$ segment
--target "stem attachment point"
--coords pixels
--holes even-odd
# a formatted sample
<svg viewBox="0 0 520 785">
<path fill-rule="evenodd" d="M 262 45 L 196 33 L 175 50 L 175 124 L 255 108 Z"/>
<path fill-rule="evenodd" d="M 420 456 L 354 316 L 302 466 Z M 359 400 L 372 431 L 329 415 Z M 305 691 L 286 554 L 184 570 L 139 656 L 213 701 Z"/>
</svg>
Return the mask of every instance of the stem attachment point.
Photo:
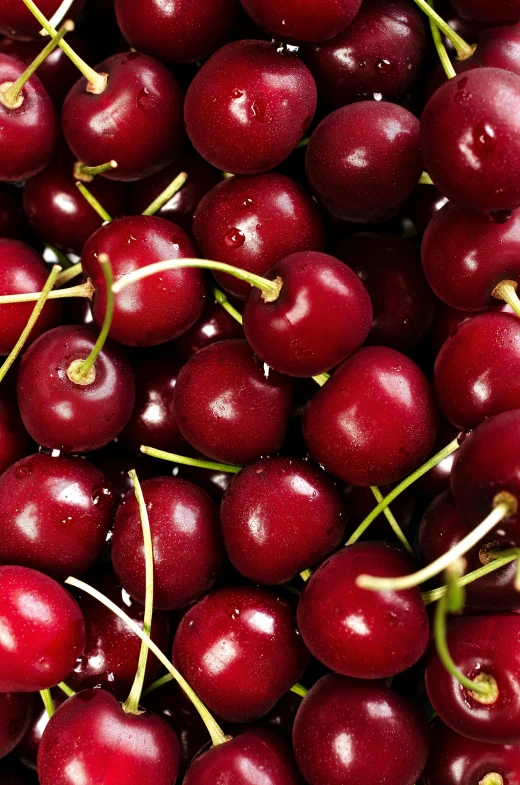
<svg viewBox="0 0 520 785">
<path fill-rule="evenodd" d="M 494 298 L 503 300 L 509 305 L 518 316 L 520 316 L 520 300 L 516 292 L 518 285 L 516 281 L 510 280 L 503 280 L 494 288 L 491 294 Z"/>
</svg>

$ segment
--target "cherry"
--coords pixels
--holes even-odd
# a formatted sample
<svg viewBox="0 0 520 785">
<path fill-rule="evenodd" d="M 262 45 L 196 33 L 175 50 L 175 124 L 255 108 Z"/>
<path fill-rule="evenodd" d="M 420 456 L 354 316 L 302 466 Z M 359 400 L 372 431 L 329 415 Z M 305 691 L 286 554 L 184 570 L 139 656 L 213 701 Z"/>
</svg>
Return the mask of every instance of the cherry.
<svg viewBox="0 0 520 785">
<path fill-rule="evenodd" d="M 368 342 L 372 344 L 383 344 L 405 352 L 409 351 L 419 343 L 431 327 L 434 318 L 436 302 L 422 272 L 419 248 L 404 238 L 379 235 L 374 233 L 361 233 L 343 237 L 333 250 L 333 254 L 346 263 L 360 278 L 366 287 L 373 305 L 374 315 Z"/>
<path fill-rule="evenodd" d="M 0 238 L 6 238 L 21 239 L 26 230 L 26 223 L 19 191 L 17 188 L 6 184 L 0 183 Z"/>
<path fill-rule="evenodd" d="M 82 653 L 85 642 L 85 625 L 79 607 L 67 591 L 51 578 L 37 571 L 21 566 L 0 566 L 0 584 L 2 600 L 2 611 L 0 649 L 0 692 L 31 692 L 47 689 L 65 679 L 72 668 L 77 657 Z"/>
<path fill-rule="evenodd" d="M 479 33 L 476 56 L 481 64 L 485 66 L 500 68 L 513 72 L 520 76 L 520 24 L 489 28 Z M 520 8 L 517 16 L 520 21 Z"/>
<path fill-rule="evenodd" d="M 429 698 L 437 714 L 450 728 L 463 735 L 481 742 L 492 742 L 498 744 L 518 744 L 520 737 L 520 698 L 515 685 L 520 664 L 517 648 L 513 643 L 520 633 L 520 618 L 516 613 L 494 615 L 470 616 L 453 620 L 447 625 L 447 640 L 450 654 L 459 670 L 470 679 L 492 679 L 496 686 L 496 695 L 484 697 L 463 687 L 444 667 L 436 651 L 432 650 L 425 673 L 425 683 Z"/>
<path fill-rule="evenodd" d="M 279 3 L 272 0 L 241 0 L 242 4 L 255 23 L 268 32 L 275 38 L 299 43 L 306 42 L 321 42 L 332 38 L 342 32 L 354 19 L 360 8 L 361 0 L 322 0 L 318 3 L 313 0 L 283 0 Z"/>
<path fill-rule="evenodd" d="M 223 549 L 215 504 L 204 491 L 188 481 L 174 477 L 157 477 L 142 482 L 142 489 L 149 513 L 154 555 L 154 608 L 175 609 L 188 604 L 210 589 L 218 574 L 223 558 Z M 134 492 L 129 492 L 117 511 L 112 542 L 112 559 L 115 570 L 124 587 L 132 597 L 144 603 L 145 597 L 145 559 L 141 524 L 138 505 Z"/>
<path fill-rule="evenodd" d="M 422 168 L 419 146 L 419 121 L 407 110 L 395 104 L 383 102 L 363 101 L 337 110 L 327 116 L 312 134 L 306 154 L 306 169 L 310 183 L 320 200 L 333 216 L 350 221 L 367 222 L 380 221 L 395 215 L 418 181 Z"/>
<path fill-rule="evenodd" d="M 0 33 L 16 39 L 41 41 L 39 34 L 41 26 L 26 5 L 16 0 L 2 0 L 0 8 Z M 61 0 L 39 0 L 38 8 L 47 18 L 51 18 L 61 5 Z M 84 0 L 76 0 L 67 12 L 67 18 L 76 18 L 84 4 Z"/>
<path fill-rule="evenodd" d="M 276 734 L 269 730 L 254 728 L 225 743 L 213 747 L 195 759 L 189 768 L 184 779 L 184 785 L 206 785 L 210 782 L 217 783 L 219 778 L 228 785 L 241 785 L 246 782 L 250 785 L 303 785 L 303 781 L 296 767 L 288 747 Z"/>
<path fill-rule="evenodd" d="M 25 733 L 30 723 L 33 710 L 33 696 L 27 693 L 0 693 L 0 758 L 4 757 L 12 751 L 20 741 Z"/>
<path fill-rule="evenodd" d="M 325 243 L 324 229 L 318 208 L 300 184 L 283 174 L 272 172 L 264 174 L 225 180 L 214 187 L 201 201 L 195 213 L 193 224 L 193 231 L 198 244 L 205 257 L 227 263 L 245 270 L 261 275 L 287 255 L 300 251 L 321 251 Z M 250 285 L 225 273 L 215 272 L 214 276 L 220 285 L 235 296 L 245 299 L 250 291 Z"/>
<path fill-rule="evenodd" d="M 499 0 L 491 5 L 485 0 L 451 0 L 452 4 L 456 10 L 463 18 L 495 23 L 509 20 L 520 21 L 520 5 L 517 0 Z"/>
<path fill-rule="evenodd" d="M 301 676 L 308 662 L 308 654 L 297 632 L 295 619 L 288 603 L 280 597 L 266 590 L 247 586 L 217 590 L 207 595 L 185 614 L 179 626 L 174 640 L 173 651 L 174 662 L 199 697 L 209 709 L 224 719 L 233 722 L 247 722 L 265 715 L 277 701 Z"/>
<path fill-rule="evenodd" d="M 18 460 L 30 452 L 32 444 L 31 440 L 23 425 L 16 400 L 16 396 L 4 383 L 0 389 L 0 475 Z"/>
<path fill-rule="evenodd" d="M 159 0 L 141 0 L 137 3 L 128 3 L 123 0 L 115 0 L 115 8 L 118 25 L 129 44 L 140 51 L 166 61 L 181 62 L 192 62 L 206 58 L 227 41 L 235 19 L 238 4 L 236 0 L 219 0 L 210 4 L 202 0 L 187 0 L 166 5 Z"/>
<path fill-rule="evenodd" d="M 144 54 L 129 52 L 114 55 L 97 66 L 97 72 L 109 74 L 105 89 L 99 94 L 89 93 L 85 77 L 78 80 L 65 99 L 62 115 L 63 132 L 68 145 L 77 159 L 88 165 L 95 166 L 114 159 L 119 165 L 102 175 L 111 179 L 128 181 L 140 179 L 154 173 L 173 161 L 180 151 L 184 140 L 182 121 L 183 94 L 178 82 L 166 66 Z"/>
<path fill-rule="evenodd" d="M 77 694 L 61 705 L 48 724 L 42 737 L 38 753 L 38 774 L 41 785 L 67 785 L 81 781 L 93 783 L 102 782 L 106 785 L 122 785 L 130 781 L 135 785 L 147 785 L 151 782 L 161 785 L 171 785 L 176 779 L 179 760 L 179 744 L 176 734 L 166 722 L 150 712 L 144 711 L 138 714 L 126 713 L 113 695 L 103 690 L 86 690 Z"/>
<path fill-rule="evenodd" d="M 216 300 L 209 298 L 205 307 L 197 322 L 187 331 L 173 341 L 174 355 L 184 362 L 188 360 L 194 353 L 216 342 L 228 339 L 243 338 L 244 334 L 241 326 Z"/>
<path fill-rule="evenodd" d="M 340 493 L 326 475 L 310 463 L 286 457 L 271 457 L 246 467 L 236 476 L 228 487 L 221 506 L 221 525 L 228 556 L 237 570 L 252 581 L 267 584 L 281 584 L 289 581 L 300 572 L 320 562 L 339 546 L 344 536 L 346 517 Z"/>
<path fill-rule="evenodd" d="M 190 444 L 205 455 L 218 461 L 240 464 L 253 462 L 263 455 L 277 451 L 282 446 L 292 405 L 294 386 L 292 380 L 268 369 L 256 358 L 245 340 L 227 340 L 210 345 L 193 355 L 179 373 L 174 396 L 175 414 L 180 431 Z"/>
<path fill-rule="evenodd" d="M 0 291 L 1 295 L 37 292 L 43 288 L 48 276 L 48 272 L 40 255 L 33 249 L 20 241 L 0 238 Z M 20 336 L 34 308 L 34 303 L 11 303 L 0 306 L 0 354 L 9 354 Z M 29 342 L 33 341 L 40 335 L 56 325 L 60 320 L 61 308 L 59 302 L 47 301 L 29 337 Z"/>
<path fill-rule="evenodd" d="M 355 485 L 379 485 L 397 481 L 408 474 L 421 463 L 432 447 L 436 437 L 438 418 L 431 390 L 422 372 L 410 359 L 393 349 L 385 347 L 368 347 L 360 350 L 343 363 L 327 383 L 317 392 L 306 406 L 303 418 L 303 430 L 306 443 L 312 457 L 336 477 Z"/>
<path fill-rule="evenodd" d="M 479 68 L 458 75 L 441 86 L 430 99 L 423 112 L 421 123 L 421 149 L 425 168 L 436 186 L 452 201 L 460 207 L 487 213 L 495 211 L 512 210 L 520 206 L 520 151 L 516 146 L 520 116 L 520 76 L 495 68 Z"/>
<path fill-rule="evenodd" d="M 231 42 L 217 51 L 203 66 L 194 78 L 187 92 L 185 104 L 185 122 L 189 138 L 196 149 L 208 162 L 220 169 L 237 174 L 253 174 L 271 169 L 280 164 L 295 148 L 311 122 L 316 108 L 317 95 L 314 81 L 306 66 L 293 54 L 287 52 L 279 53 L 269 42 L 249 40 Z"/>
<path fill-rule="evenodd" d="M 356 785 L 361 782 L 372 785 L 383 782 L 387 785 L 413 785 L 419 777 L 425 765 L 428 753 L 428 728 L 426 720 L 419 709 L 381 683 L 352 679 L 332 673 L 320 679 L 304 699 L 296 717 L 293 733 L 293 745 L 298 765 L 306 781 L 315 785 Z"/>
<path fill-rule="evenodd" d="M 42 446 L 67 452 L 83 452 L 97 449 L 107 444 L 119 434 L 130 418 L 134 403 L 134 387 L 130 364 L 119 347 L 110 341 L 105 344 L 84 383 L 78 383 L 69 376 L 71 365 L 87 358 L 96 343 L 96 336 L 90 329 L 80 326 L 62 326 L 49 331 L 32 344 L 23 357 L 18 378 L 18 401 L 23 422 L 32 438 Z"/>
<path fill-rule="evenodd" d="M 335 108 L 360 100 L 371 99 L 395 100 L 400 98 L 412 84 L 420 69 L 426 46 L 425 30 L 421 14 L 404 0 L 369 0 L 363 3 L 353 22 L 334 39 L 305 47 L 302 55 L 316 81 L 320 98 L 328 107 Z"/>
<path fill-rule="evenodd" d="M 203 270 L 192 268 L 184 268 L 170 271 L 143 281 L 134 283 L 126 292 L 117 294 L 110 336 L 115 340 L 126 345 L 137 346 L 151 346 L 171 340 L 184 332 L 196 322 L 204 307 L 206 294 Z M 100 253 L 109 255 L 115 280 L 137 269 L 158 261 L 197 257 L 197 252 L 192 241 L 183 230 L 164 219 L 148 216 L 133 216 L 118 219 L 102 226 L 87 242 L 82 252 L 82 264 L 84 272 L 91 278 L 96 290 L 93 306 L 94 321 L 99 325 L 103 323 L 106 307 L 106 284 L 98 258 Z"/>
<path fill-rule="evenodd" d="M 414 226 L 419 233 L 423 234 L 433 216 L 449 201 L 435 186 L 422 184 L 419 183 L 412 193 L 406 207 L 406 212 L 409 216 Z"/>
</svg>

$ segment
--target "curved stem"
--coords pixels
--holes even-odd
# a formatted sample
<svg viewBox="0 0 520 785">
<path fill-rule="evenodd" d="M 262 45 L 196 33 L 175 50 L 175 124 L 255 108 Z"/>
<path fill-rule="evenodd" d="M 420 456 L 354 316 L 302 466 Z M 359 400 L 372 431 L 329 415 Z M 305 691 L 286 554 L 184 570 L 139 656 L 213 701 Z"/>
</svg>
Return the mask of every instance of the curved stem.
<svg viewBox="0 0 520 785">
<path fill-rule="evenodd" d="M 456 74 L 448 54 L 440 31 L 438 27 L 430 16 L 429 22 L 434 43 L 442 66 L 448 79 L 453 78 Z M 429 0 L 429 3 L 432 9 L 434 9 L 434 0 Z"/>
<path fill-rule="evenodd" d="M 141 213 L 146 216 L 152 216 L 156 213 L 181 189 L 188 177 L 187 173 L 181 172 L 159 196 Z"/>
<path fill-rule="evenodd" d="M 141 452 L 152 457 L 175 463 L 218 471 L 233 473 L 239 473 L 243 468 L 242 466 L 231 465 L 193 458 L 171 453 L 143 445 L 140 448 Z"/>
<path fill-rule="evenodd" d="M 69 687 L 64 682 L 60 682 L 57 686 L 67 697 L 71 697 L 75 695 L 76 694 L 74 690 L 73 690 Z"/>
<path fill-rule="evenodd" d="M 215 285 L 212 289 L 215 299 L 241 326 L 242 324 L 242 316 L 238 310 L 230 303 L 226 295 L 219 289 Z"/>
<path fill-rule="evenodd" d="M 79 367 L 75 370 L 73 375 L 80 380 L 85 379 L 88 375 L 103 348 L 109 333 L 112 321 L 114 306 L 114 295 L 112 290 L 113 278 L 112 270 L 109 257 L 105 254 L 99 254 L 98 261 L 104 274 L 106 290 L 106 308 L 102 327 L 95 344 L 89 355 Z M 70 379 L 70 368 L 68 374 Z"/>
<path fill-rule="evenodd" d="M 143 641 L 147 643 L 148 647 L 155 655 L 176 681 L 196 708 L 205 724 L 211 737 L 214 746 L 226 742 L 228 738 L 204 705 L 198 698 L 190 686 L 179 672 L 156 645 L 126 613 L 106 597 L 91 586 L 73 577 L 69 577 L 65 583 L 76 587 L 98 600 L 124 621 L 127 626 Z"/>
<path fill-rule="evenodd" d="M 383 499 L 361 523 L 346 543 L 348 545 L 355 543 L 377 516 L 382 512 L 405 490 L 427 472 L 458 449 L 459 445 L 458 440 L 455 439 L 400 483 Z"/>
<path fill-rule="evenodd" d="M 144 543 L 146 583 L 144 616 L 143 623 L 143 632 L 150 637 L 153 611 L 154 575 L 154 566 L 153 545 L 148 514 L 140 483 L 134 469 L 128 473 L 132 482 L 139 509 Z M 136 675 L 129 695 L 123 706 L 125 712 L 133 714 L 139 713 L 139 705 L 142 693 L 148 656 L 148 646 L 142 640 Z"/>
<path fill-rule="evenodd" d="M 389 507 L 384 509 L 384 513 L 394 533 L 406 550 L 413 555 L 413 550 L 406 537 L 394 516 Z M 371 490 L 377 502 L 383 502 L 383 497 L 379 488 L 375 486 L 371 486 Z"/>
<path fill-rule="evenodd" d="M 77 262 L 79 263 L 74 264 L 61 272 L 58 276 L 55 283 L 56 287 L 58 287 L 66 283 L 82 273 L 82 267 L 81 262 Z"/>
<path fill-rule="evenodd" d="M 413 0 L 419 7 L 436 25 L 445 36 L 449 39 L 456 51 L 459 60 L 467 59 L 472 55 L 475 50 L 475 46 L 472 46 L 467 43 L 442 19 L 430 5 L 427 0 Z"/>
<path fill-rule="evenodd" d="M 84 198 L 101 218 L 105 222 L 111 222 L 112 218 L 93 195 L 85 186 L 82 182 L 76 181 L 76 186 Z"/>
<path fill-rule="evenodd" d="M 143 693 L 143 697 L 148 695 L 165 684 L 166 684 L 174 680 L 174 677 L 169 673 L 154 681 Z"/>
<path fill-rule="evenodd" d="M 50 691 L 49 689 L 45 689 L 40 691 L 40 695 L 44 704 L 47 713 L 50 720 L 54 716 L 54 706 Z"/>
<path fill-rule="evenodd" d="M 503 280 L 496 286 L 492 292 L 492 296 L 497 299 L 500 299 L 506 302 L 519 317 L 520 315 L 520 300 L 516 291 L 518 285 L 516 281 L 510 280 Z"/>
<path fill-rule="evenodd" d="M 482 577 L 493 572 L 510 563 L 518 558 L 518 553 L 506 553 L 502 554 L 487 564 L 457 579 L 458 586 L 465 586 Z M 446 594 L 447 590 L 447 585 L 428 591 L 422 593 L 422 597 L 425 605 L 435 602 Z"/>
<path fill-rule="evenodd" d="M 299 683 L 297 683 L 291 687 L 290 692 L 292 692 L 302 697 L 306 696 L 309 690 Z"/>
<path fill-rule="evenodd" d="M 118 165 L 116 160 L 111 160 L 103 164 L 96 166 L 89 166 L 78 161 L 74 164 L 73 171 L 73 175 L 75 179 L 81 182 L 91 182 L 97 174 L 99 175 L 117 168 Z"/>
<path fill-rule="evenodd" d="M 62 21 L 70 9 L 74 2 L 74 0 L 63 0 L 59 7 L 50 19 L 49 21 L 49 25 L 56 28 Z M 46 29 L 40 30 L 40 35 L 44 37 L 48 36 Z"/>
<path fill-rule="evenodd" d="M 89 278 L 86 282 L 67 289 L 53 289 L 49 294 L 47 299 L 61 299 L 74 297 L 85 298 L 91 300 L 95 290 Z M 41 291 L 34 293 L 28 293 L 13 295 L 4 295 L 0 296 L 0 305 L 28 302 L 34 302 L 38 300 L 41 295 Z"/>
<path fill-rule="evenodd" d="M 26 326 L 12 350 L 0 368 L 0 382 L 1 382 L 16 359 L 21 350 L 25 344 L 46 302 L 61 269 L 60 265 L 54 265 L 51 270 L 50 274 L 27 323 Z"/>
</svg>

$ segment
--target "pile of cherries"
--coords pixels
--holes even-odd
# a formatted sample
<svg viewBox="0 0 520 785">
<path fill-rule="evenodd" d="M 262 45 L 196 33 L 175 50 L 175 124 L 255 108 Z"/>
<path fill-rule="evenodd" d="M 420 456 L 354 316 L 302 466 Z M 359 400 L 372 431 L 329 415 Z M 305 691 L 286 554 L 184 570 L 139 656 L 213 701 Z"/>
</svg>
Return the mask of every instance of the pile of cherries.
<svg viewBox="0 0 520 785">
<path fill-rule="evenodd" d="M 520 785 L 520 297 L 520 0 L 387 0 L 0 0 L 0 785 Z"/>
</svg>

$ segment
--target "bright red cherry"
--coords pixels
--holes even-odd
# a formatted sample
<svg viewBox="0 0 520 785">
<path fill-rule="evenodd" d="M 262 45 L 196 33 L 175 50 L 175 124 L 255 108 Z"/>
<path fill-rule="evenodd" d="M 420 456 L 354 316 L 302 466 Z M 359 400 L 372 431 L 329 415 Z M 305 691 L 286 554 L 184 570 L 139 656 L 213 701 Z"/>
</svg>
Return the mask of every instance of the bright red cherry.
<svg viewBox="0 0 520 785">
<path fill-rule="evenodd" d="M 0 759 L 4 757 L 12 751 L 21 740 L 27 729 L 31 720 L 34 705 L 33 696 L 27 693 L 0 693 Z"/>
<path fill-rule="evenodd" d="M 41 26 L 26 5 L 15 0 L 1 0 L 0 7 L 0 33 L 17 39 L 42 41 L 39 33 Z M 39 0 L 38 7 L 44 16 L 50 19 L 59 8 L 61 4 L 60 0 Z M 84 4 L 83 0 L 76 0 L 67 12 L 67 18 L 76 18 Z M 40 46 L 40 50 L 44 47 Z"/>
<path fill-rule="evenodd" d="M 31 451 L 32 443 L 30 438 L 22 423 L 14 392 L 10 390 L 5 381 L 0 390 L 0 475 L 18 460 L 26 455 Z"/>
<path fill-rule="evenodd" d="M 209 298 L 200 317 L 190 329 L 174 340 L 173 345 L 174 353 L 182 362 L 186 362 L 193 354 L 209 345 L 223 340 L 244 338 L 243 328 L 214 298 Z"/>
<path fill-rule="evenodd" d="M 428 754 L 428 726 L 425 718 L 417 707 L 392 691 L 382 683 L 352 679 L 332 673 L 319 680 L 303 701 L 296 717 L 293 733 L 293 745 L 298 765 L 306 781 L 315 785 L 359 785 L 362 781 L 366 785 L 414 785 L 424 768 Z"/>
<path fill-rule="evenodd" d="M 490 4 L 487 0 L 452 0 L 452 4 L 456 11 L 465 19 L 474 19 L 479 21 L 495 23 L 512 20 L 513 21 L 520 21 L 520 3 L 516 0 L 498 0 L 498 2 Z"/>
<path fill-rule="evenodd" d="M 264 716 L 301 676 L 308 662 L 308 654 L 297 631 L 295 618 L 289 605 L 284 599 L 266 590 L 252 587 L 237 587 L 217 590 L 207 595 L 185 614 L 179 626 L 174 640 L 173 653 L 174 662 L 198 696 L 209 709 L 226 720 L 234 722 L 247 722 Z"/>
<path fill-rule="evenodd" d="M 317 98 L 316 86 L 308 69 L 293 53 L 278 52 L 274 46 L 264 41 L 244 40 L 234 42 L 219 49 L 201 68 L 191 83 L 185 100 L 185 122 L 189 138 L 196 149 L 207 161 L 217 168 L 237 174 L 253 174 L 275 168 L 292 152 L 305 133 L 314 115 Z"/>
<path fill-rule="evenodd" d="M 0 692 L 33 692 L 49 688 L 64 680 L 72 668 L 76 659 L 83 651 L 85 643 L 85 624 L 78 605 L 64 588 L 50 577 L 29 568 L 18 566 L 0 566 L 0 591 L 2 598 L 0 649 Z"/>
<path fill-rule="evenodd" d="M 11 238 L 21 240 L 26 230 L 26 222 L 20 195 L 19 189 L 14 186 L 0 183 L 0 238 Z"/>
<path fill-rule="evenodd" d="M 311 456 L 335 476 L 353 485 L 382 485 L 399 480 L 418 466 L 430 451 L 435 440 L 438 424 L 438 417 L 431 389 L 421 370 L 410 359 L 393 349 L 385 347 L 368 347 L 362 349 L 346 360 L 306 406 L 303 418 L 303 433 Z"/>
<path fill-rule="evenodd" d="M 322 0 L 318 3 L 313 0 L 284 0 L 278 2 L 272 0 L 241 0 L 242 4 L 248 13 L 258 26 L 266 30 L 276 39 L 292 41 L 297 43 L 326 41 L 341 33 L 354 19 L 360 8 L 361 0 Z"/>
<path fill-rule="evenodd" d="M 264 174 L 231 178 L 216 185 L 201 201 L 195 213 L 193 224 L 194 237 L 206 258 L 224 262 L 263 276 L 268 269 L 287 255 L 300 251 L 321 251 L 325 243 L 324 227 L 317 206 L 301 185 L 284 174 L 272 172 Z M 251 288 L 249 284 L 224 273 L 215 272 L 214 276 L 220 285 L 235 296 L 245 299 Z"/>
</svg>

